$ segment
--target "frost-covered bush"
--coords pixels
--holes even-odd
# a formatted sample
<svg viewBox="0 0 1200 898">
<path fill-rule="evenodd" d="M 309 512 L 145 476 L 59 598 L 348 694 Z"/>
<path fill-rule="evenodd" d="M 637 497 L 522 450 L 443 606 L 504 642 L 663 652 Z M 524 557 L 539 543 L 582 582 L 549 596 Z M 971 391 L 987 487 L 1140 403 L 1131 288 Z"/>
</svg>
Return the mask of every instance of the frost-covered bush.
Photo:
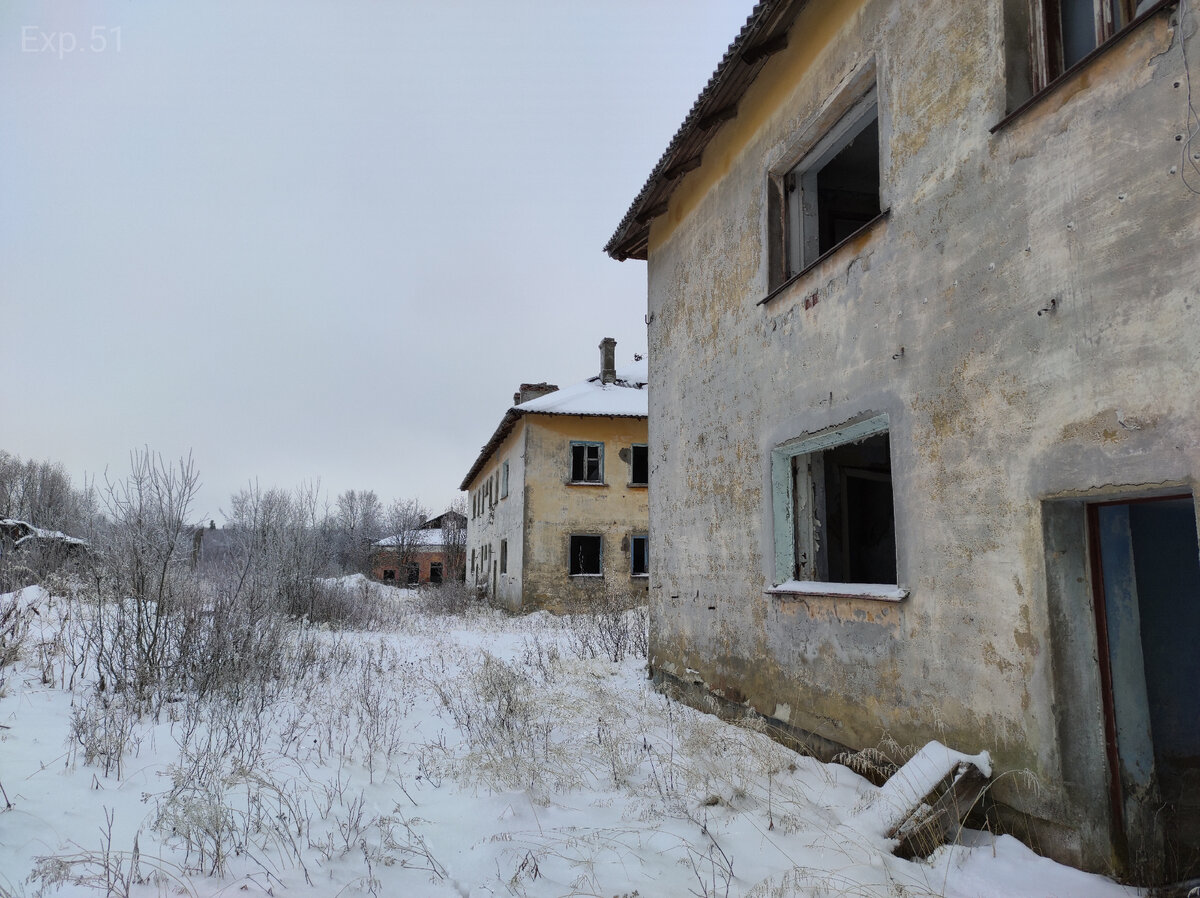
<svg viewBox="0 0 1200 898">
<path fill-rule="evenodd" d="M 33 615 L 32 605 L 23 599 L 21 592 L 0 595 L 0 695 L 3 694 L 8 668 L 21 658 L 29 631 L 30 620 Z"/>
<path fill-rule="evenodd" d="M 647 658 L 648 649 L 648 609 L 644 606 L 630 607 L 618 598 L 606 593 L 600 600 L 593 604 L 574 608 L 572 613 L 566 620 L 569 648 L 580 659 L 604 658 L 617 664 L 627 657 Z"/>
</svg>

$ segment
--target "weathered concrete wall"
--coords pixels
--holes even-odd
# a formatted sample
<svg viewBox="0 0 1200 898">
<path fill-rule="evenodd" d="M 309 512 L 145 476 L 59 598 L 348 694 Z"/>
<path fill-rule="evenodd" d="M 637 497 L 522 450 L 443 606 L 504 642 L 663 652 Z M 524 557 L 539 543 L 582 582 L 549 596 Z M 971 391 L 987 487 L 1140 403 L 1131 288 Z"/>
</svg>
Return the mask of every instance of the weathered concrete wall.
<svg viewBox="0 0 1200 898">
<path fill-rule="evenodd" d="M 525 514 L 524 503 L 526 422 L 522 418 L 513 428 L 472 482 L 468 494 L 467 561 L 467 581 L 482 589 L 500 605 L 514 611 L 522 607 L 522 564 Z M 471 497 L 490 480 L 494 484 L 490 498 L 480 497 L 478 506 L 473 508 Z M 505 574 L 500 572 L 502 541 L 507 541 L 507 561 Z M 502 469 L 506 461 L 509 467 L 507 496 L 503 494 Z M 472 556 L 475 560 L 475 568 L 471 568 Z"/>
<path fill-rule="evenodd" d="M 634 534 L 645 534 L 648 529 L 647 488 L 629 486 L 631 475 L 630 446 L 648 443 L 646 418 L 582 416 L 527 415 L 525 502 L 527 538 L 523 560 L 525 606 L 566 611 L 607 597 L 627 603 L 646 603 L 648 578 L 631 576 L 629 537 Z M 596 485 L 570 484 L 570 444 L 572 440 L 604 443 L 604 483 Z M 573 577 L 568 575 L 569 537 L 573 534 L 602 534 L 603 577 Z"/>
<path fill-rule="evenodd" d="M 652 227 L 649 256 L 652 596 L 652 666 L 683 678 L 689 669 L 727 697 L 848 747 L 875 746 L 886 733 L 906 744 L 937 737 L 966 751 L 991 750 L 1001 770 L 1030 770 L 1038 786 L 1002 776 L 994 794 L 1043 820 L 1040 848 L 1085 867 L 1107 868 L 1106 779 L 1095 642 L 1084 564 L 1071 576 L 1047 565 L 1052 539 L 1077 537 L 1082 517 L 1046 500 L 1069 495 L 1133 493 L 1167 483 L 1192 487 L 1200 473 L 1200 202 L 1177 177 L 1184 110 L 1180 48 L 1167 14 L 1159 14 L 1021 116 L 990 134 L 1007 113 L 1002 3 L 971 0 L 818 0 L 803 12 L 786 48 L 771 61 Z M 889 415 L 900 583 L 911 591 L 903 602 L 766 595 L 775 574 L 770 450 L 788 440 L 881 412 Z M 872 59 L 878 84 L 885 220 L 813 268 L 768 303 L 767 171 L 785 161 L 795 139 Z"/>
</svg>

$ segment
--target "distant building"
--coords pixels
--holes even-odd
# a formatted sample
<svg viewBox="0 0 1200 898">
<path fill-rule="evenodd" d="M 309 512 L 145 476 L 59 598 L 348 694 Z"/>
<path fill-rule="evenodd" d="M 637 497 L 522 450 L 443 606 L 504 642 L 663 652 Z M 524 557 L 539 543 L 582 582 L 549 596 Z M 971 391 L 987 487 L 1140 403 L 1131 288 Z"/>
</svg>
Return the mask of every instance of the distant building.
<svg viewBox="0 0 1200 898">
<path fill-rule="evenodd" d="M 61 532 L 44 529 L 22 520 L 7 518 L 0 520 L 0 569 L 18 570 L 40 576 L 83 558 L 89 549 L 87 541 Z M 0 577 L 0 586 L 7 588 L 4 577 Z"/>
<path fill-rule="evenodd" d="M 615 341 L 607 337 L 601 344 L 600 374 L 561 391 L 551 383 L 524 384 L 459 487 L 469 493 L 466 561 L 468 581 L 510 610 L 541 608 L 565 611 L 604 597 L 627 604 L 645 603 L 649 570 L 647 496 L 650 475 L 647 430 L 647 374 L 644 360 L 619 370 L 615 366 Z"/>
<path fill-rule="evenodd" d="M 401 586 L 439 585 L 445 581 L 462 580 L 466 519 L 461 513 L 451 510 L 424 522 L 420 528 L 406 533 L 394 534 L 376 542 L 372 545 L 371 572 L 374 579 Z"/>
</svg>

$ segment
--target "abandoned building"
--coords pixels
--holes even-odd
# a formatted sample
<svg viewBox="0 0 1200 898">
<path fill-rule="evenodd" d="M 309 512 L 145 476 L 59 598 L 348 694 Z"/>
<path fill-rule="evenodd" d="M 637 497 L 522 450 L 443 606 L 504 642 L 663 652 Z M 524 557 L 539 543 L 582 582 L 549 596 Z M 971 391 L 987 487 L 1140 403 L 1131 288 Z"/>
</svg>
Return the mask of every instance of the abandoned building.
<svg viewBox="0 0 1200 898">
<path fill-rule="evenodd" d="M 3 517 L 0 521 L 0 588 L 8 588 L 31 574 L 37 577 L 85 562 L 90 548 L 87 541 L 61 532 L 38 527 L 22 520 Z"/>
<path fill-rule="evenodd" d="M 467 579 L 499 604 L 511 610 L 532 609 L 570 610 L 604 599 L 626 604 L 645 603 L 649 571 L 647 511 L 648 464 L 646 363 L 642 360 L 618 370 L 615 363 L 615 340 L 606 337 L 600 344 L 600 374 L 561 391 L 551 383 L 523 384 L 459 487 L 470 494 L 467 535 Z"/>
<path fill-rule="evenodd" d="M 990 750 L 1000 773 L 990 790 L 995 819 L 1054 859 L 1147 881 L 1197 875 L 1200 805 L 1200 704 L 1195 687 L 1200 639 L 1200 572 L 1195 489 L 1200 473 L 1200 144 L 1190 97 L 1200 29 L 1192 4 L 1097 0 L 766 0 L 756 6 L 605 248 L 613 258 L 647 260 L 650 398 L 651 663 L 653 674 L 749 707 L 826 751 L 939 740 L 967 751 Z"/>
<path fill-rule="evenodd" d="M 463 579 L 466 521 L 466 517 L 457 511 L 449 510 L 422 523 L 420 527 L 404 533 L 393 534 L 372 544 L 370 560 L 371 574 L 375 579 L 397 586 L 439 585 Z"/>
</svg>

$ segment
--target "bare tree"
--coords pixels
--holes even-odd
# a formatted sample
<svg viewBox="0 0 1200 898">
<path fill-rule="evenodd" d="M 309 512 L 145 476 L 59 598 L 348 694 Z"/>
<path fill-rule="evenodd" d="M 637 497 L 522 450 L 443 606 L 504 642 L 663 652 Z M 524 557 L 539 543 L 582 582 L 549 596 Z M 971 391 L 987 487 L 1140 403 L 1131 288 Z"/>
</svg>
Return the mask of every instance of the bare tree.
<svg viewBox="0 0 1200 898">
<path fill-rule="evenodd" d="M 460 496 L 451 505 L 443 517 L 442 528 L 442 536 L 447 580 L 464 582 L 466 570 L 466 517 L 467 505 L 465 497 Z"/>
<path fill-rule="evenodd" d="M 98 550 L 93 578 L 100 607 L 112 607 L 113 614 L 101 613 L 96 616 L 98 653 L 96 659 L 100 681 L 141 696 L 169 669 L 180 647 L 175 643 L 179 630 L 168 627 L 168 616 L 179 610 L 193 594 L 190 572 L 190 508 L 201 482 L 190 454 L 176 463 L 166 463 L 161 456 L 146 448 L 131 453 L 129 475 L 113 482 L 105 474 L 105 486 L 100 498 L 107 519 L 90 534 Z"/>
<path fill-rule="evenodd" d="M 369 573 L 370 568 L 371 545 L 383 535 L 383 507 L 376 493 L 370 490 L 352 490 L 341 493 L 336 500 L 332 525 L 338 565 L 343 572 Z"/>
<path fill-rule="evenodd" d="M 69 476 L 61 463 L 45 461 L 24 460 L 0 449 L 0 518 L 20 519 L 36 527 L 79 535 L 86 529 L 96 510 L 94 493 L 89 487 L 79 491 L 73 487 Z"/>
<path fill-rule="evenodd" d="M 236 531 L 235 554 L 240 571 L 238 588 L 256 596 L 267 597 L 283 611 L 296 615 L 311 615 L 316 596 L 316 581 L 334 566 L 334 549 L 326 523 L 331 518 L 322 503 L 319 482 L 303 485 L 292 493 L 276 488 L 262 491 L 256 483 L 232 496 L 228 527 Z"/>
<path fill-rule="evenodd" d="M 387 535 L 382 541 L 382 548 L 389 558 L 394 559 L 401 583 L 407 582 L 406 572 L 409 564 L 413 562 L 418 549 L 425 544 L 422 527 L 429 517 L 428 510 L 415 499 L 398 499 L 391 503 L 384 518 L 384 528 Z"/>
</svg>

